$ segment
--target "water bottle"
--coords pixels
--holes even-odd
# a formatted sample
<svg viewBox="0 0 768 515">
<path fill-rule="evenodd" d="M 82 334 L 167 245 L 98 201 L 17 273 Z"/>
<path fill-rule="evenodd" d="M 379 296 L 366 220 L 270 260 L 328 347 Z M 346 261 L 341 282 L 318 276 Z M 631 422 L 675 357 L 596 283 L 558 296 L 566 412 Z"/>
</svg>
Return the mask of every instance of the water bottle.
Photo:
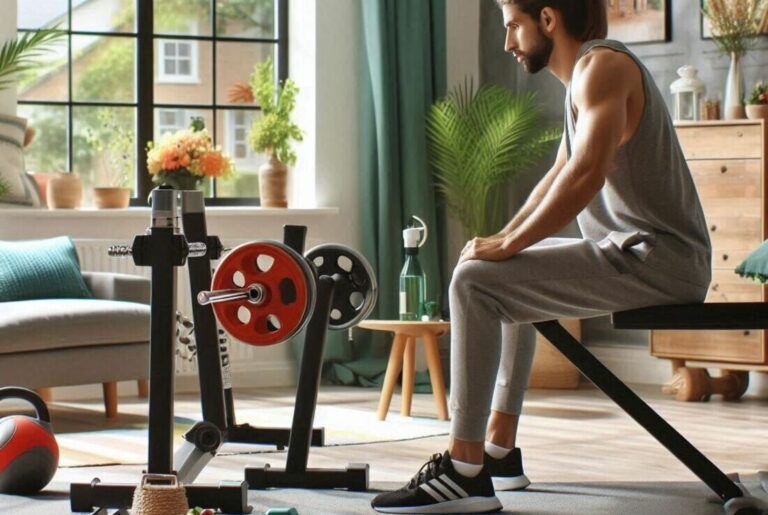
<svg viewBox="0 0 768 515">
<path fill-rule="evenodd" d="M 427 228 L 425 222 L 413 215 L 412 220 L 403 231 L 403 236 L 405 252 L 405 262 L 400 275 L 399 286 L 399 319 L 406 321 L 417 321 L 421 319 L 421 309 L 426 298 L 426 277 L 418 259 L 418 250 L 427 240 Z M 420 223 L 422 227 L 416 227 L 412 221 Z"/>
</svg>

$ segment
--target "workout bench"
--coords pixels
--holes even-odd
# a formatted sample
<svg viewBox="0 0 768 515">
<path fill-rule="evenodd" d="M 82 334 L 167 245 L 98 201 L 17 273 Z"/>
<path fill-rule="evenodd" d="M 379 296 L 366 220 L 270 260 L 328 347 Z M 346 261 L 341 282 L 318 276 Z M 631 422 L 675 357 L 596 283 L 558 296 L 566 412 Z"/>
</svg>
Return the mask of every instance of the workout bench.
<svg viewBox="0 0 768 515">
<path fill-rule="evenodd" d="M 593 383 L 673 454 L 723 500 L 726 514 L 740 515 L 768 513 L 768 505 L 738 486 L 619 379 L 556 321 L 546 321 L 532 324 L 545 337 Z M 611 319 L 613 326 L 618 329 L 669 330 L 768 329 L 768 303 L 705 303 L 655 306 L 613 313 Z M 760 472 L 760 479 L 763 491 L 768 492 L 768 473 Z"/>
</svg>

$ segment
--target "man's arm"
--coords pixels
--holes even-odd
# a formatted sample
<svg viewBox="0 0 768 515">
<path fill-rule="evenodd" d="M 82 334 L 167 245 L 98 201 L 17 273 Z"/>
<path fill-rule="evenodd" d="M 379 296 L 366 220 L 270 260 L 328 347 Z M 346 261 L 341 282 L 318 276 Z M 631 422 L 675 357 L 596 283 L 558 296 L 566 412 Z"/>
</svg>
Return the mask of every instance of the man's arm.
<svg viewBox="0 0 768 515">
<path fill-rule="evenodd" d="M 572 100 L 578 112 L 578 118 L 571 159 L 554 179 L 550 188 L 528 218 L 505 238 L 503 246 L 508 255 L 512 255 L 550 236 L 563 228 L 576 217 L 602 189 L 606 177 L 610 172 L 615 155 L 626 129 L 627 121 L 627 103 L 636 75 L 636 66 L 626 55 L 605 51 L 586 56 L 577 66 L 573 78 Z"/>
<path fill-rule="evenodd" d="M 565 140 L 566 136 L 564 132 L 554 164 L 541 180 L 537 184 L 529 196 L 524 204 L 509 223 L 498 233 L 499 237 L 510 235 L 516 229 L 531 215 L 544 198 L 547 191 L 549 191 L 556 177 L 564 167 L 567 161 L 567 154 Z"/>
</svg>

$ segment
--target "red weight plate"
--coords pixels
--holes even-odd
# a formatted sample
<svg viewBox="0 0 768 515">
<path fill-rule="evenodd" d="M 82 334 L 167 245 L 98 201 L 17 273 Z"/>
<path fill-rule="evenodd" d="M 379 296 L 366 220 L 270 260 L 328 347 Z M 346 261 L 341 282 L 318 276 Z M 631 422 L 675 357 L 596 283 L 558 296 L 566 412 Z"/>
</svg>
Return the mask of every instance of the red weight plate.
<svg viewBox="0 0 768 515">
<path fill-rule="evenodd" d="M 287 340 L 302 328 L 308 314 L 308 309 L 312 301 L 311 294 L 305 269 L 287 247 L 277 242 L 251 242 L 236 247 L 221 261 L 213 277 L 212 290 L 229 289 L 257 284 L 261 284 L 266 290 L 264 303 L 257 305 L 247 300 L 238 300 L 212 304 L 214 311 L 219 322 L 226 331 L 235 338 L 250 345 L 264 346 L 277 344 Z M 272 258 L 274 262 L 266 272 L 260 269 L 256 259 L 263 255 Z M 286 279 L 293 284 L 292 295 L 288 295 L 289 299 L 284 299 L 280 286 Z M 238 312 L 242 306 L 250 312 L 250 318 L 246 324 L 241 321 Z M 276 316 L 281 324 L 279 328 L 271 327 L 268 318 L 271 314 Z M 243 285 L 234 284 L 234 275 L 239 271 L 245 280 Z"/>
</svg>

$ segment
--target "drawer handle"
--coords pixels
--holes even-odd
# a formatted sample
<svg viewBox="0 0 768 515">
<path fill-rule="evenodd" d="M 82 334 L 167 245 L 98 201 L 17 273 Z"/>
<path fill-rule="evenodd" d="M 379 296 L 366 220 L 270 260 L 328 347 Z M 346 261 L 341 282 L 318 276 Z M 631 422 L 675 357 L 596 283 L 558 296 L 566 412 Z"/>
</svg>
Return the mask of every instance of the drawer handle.
<svg viewBox="0 0 768 515">
<path fill-rule="evenodd" d="M 728 171 L 728 167 L 724 165 L 720 167 L 722 168 L 720 169 L 721 173 L 726 173 Z"/>
<path fill-rule="evenodd" d="M 751 331 L 747 330 L 746 329 L 743 333 L 744 336 L 749 336 L 751 333 Z"/>
<path fill-rule="evenodd" d="M 716 283 L 711 286 L 712 291 L 716 291 L 715 292 L 719 290 L 719 284 Z"/>
<path fill-rule="evenodd" d="M 717 226 L 716 225 L 712 225 L 710 228 L 711 232 L 715 232 L 717 230 Z"/>
<path fill-rule="evenodd" d="M 742 136 L 743 138 L 743 132 L 739 131 L 738 133 L 737 131 L 737 137 L 741 138 Z"/>
<path fill-rule="evenodd" d="M 723 261 L 727 261 L 729 258 L 728 254 L 724 254 L 722 257 Z"/>
</svg>

